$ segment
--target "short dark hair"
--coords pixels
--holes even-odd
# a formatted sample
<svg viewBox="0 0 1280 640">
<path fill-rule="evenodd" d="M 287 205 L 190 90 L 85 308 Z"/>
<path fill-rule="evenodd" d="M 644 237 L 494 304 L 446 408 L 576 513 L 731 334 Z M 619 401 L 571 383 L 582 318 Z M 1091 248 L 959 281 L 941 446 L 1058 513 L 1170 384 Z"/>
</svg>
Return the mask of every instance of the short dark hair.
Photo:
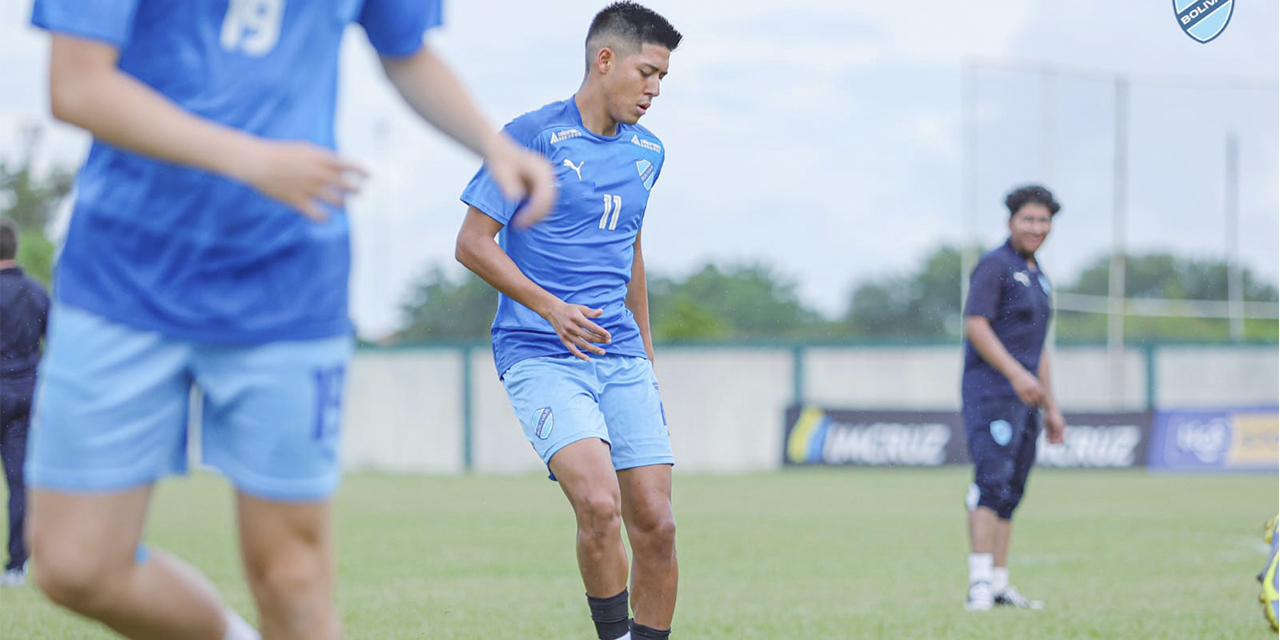
<svg viewBox="0 0 1280 640">
<path fill-rule="evenodd" d="M 19 233 L 15 225 L 9 219 L 0 219 L 0 260 L 11 260 L 15 258 L 17 252 L 19 237 Z"/>
<path fill-rule="evenodd" d="M 614 35 L 634 45 L 638 49 L 644 44 L 649 43 L 661 45 L 669 50 L 675 50 L 682 40 L 682 35 L 661 15 L 637 3 L 625 0 L 610 4 L 596 14 L 589 28 L 586 40 L 587 46 L 590 50 L 592 41 L 604 35 Z M 588 51 L 589 57 L 594 52 Z"/>
<path fill-rule="evenodd" d="M 1009 210 L 1010 217 L 1014 216 L 1022 207 L 1029 203 L 1037 203 L 1046 207 L 1049 211 L 1051 216 L 1055 215 L 1061 208 L 1061 204 L 1056 201 L 1052 193 L 1046 188 L 1037 184 L 1032 184 L 1017 188 L 1009 193 L 1005 199 L 1005 204 Z"/>
</svg>

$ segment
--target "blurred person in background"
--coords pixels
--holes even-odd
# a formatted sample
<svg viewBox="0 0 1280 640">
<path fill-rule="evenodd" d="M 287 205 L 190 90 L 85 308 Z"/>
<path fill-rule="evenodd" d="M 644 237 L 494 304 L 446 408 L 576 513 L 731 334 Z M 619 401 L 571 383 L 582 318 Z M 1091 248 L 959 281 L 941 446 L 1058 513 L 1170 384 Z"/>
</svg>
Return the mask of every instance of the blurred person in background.
<svg viewBox="0 0 1280 640">
<path fill-rule="evenodd" d="M 42 286 L 24 273 L 15 261 L 20 238 L 16 225 L 0 218 L 0 454 L 8 490 L 8 558 L 0 578 L 0 586 L 15 587 L 25 585 L 27 553 L 24 535 L 26 503 L 26 488 L 23 475 L 28 432 L 42 342 L 45 335 L 49 308 L 49 297 Z"/>
<path fill-rule="evenodd" d="M 188 402 L 193 383 L 203 390 L 201 445 L 204 462 L 224 472 L 235 488 L 241 554 L 263 637 L 275 640 L 337 640 L 341 635 L 334 582 L 330 500 L 339 483 L 340 420 L 346 367 L 353 345 L 348 299 L 350 252 L 346 197 L 357 189 L 363 171 L 333 151 L 340 44 L 349 24 L 360 24 L 401 98 L 426 121 L 485 159 L 505 199 L 525 200 L 525 221 L 540 218 L 554 199 L 553 175 L 545 160 L 496 133 L 447 65 L 423 40 L 440 21 L 440 2 L 416 0 L 98 0 L 35 0 L 32 23 L 52 33 L 49 86 L 53 116 L 93 133 L 94 143 L 76 182 L 77 198 L 56 274 L 48 353 L 44 364 L 25 474 L 31 489 L 31 549 L 35 582 L 54 602 L 136 640 L 256 640 L 258 632 L 225 605 L 204 575 L 172 555 L 140 545 L 156 480 L 186 470 Z"/>
<path fill-rule="evenodd" d="M 1052 389 L 1050 359 L 1044 348 L 1052 312 L 1050 282 L 1034 256 L 1050 232 L 1053 218 L 1061 206 L 1043 186 L 1029 185 L 1015 189 L 1007 195 L 1009 237 L 1003 245 L 984 255 L 973 271 L 964 311 L 966 340 L 962 390 L 963 410 L 969 453 L 975 465 L 974 481 L 966 497 L 971 545 L 966 609 L 982 611 L 997 606 L 1040 609 L 1044 603 L 1024 598 L 1009 581 L 1008 560 L 1014 511 L 1021 502 L 1029 473 L 1035 461 L 1041 416 L 1049 443 L 1062 443 L 1065 425 Z"/>
<path fill-rule="evenodd" d="M 577 560 L 598 639 L 658 640 L 668 638 L 676 601 L 678 574 L 671 496 L 672 449 L 654 371 L 641 233 L 650 191 L 660 174 L 665 157 L 662 142 L 638 121 L 650 107 L 667 72 L 670 55 L 683 38 L 663 16 L 632 2 L 616 2 L 599 11 L 587 31 L 585 78 L 575 95 L 519 117 L 505 127 L 514 139 L 549 158 L 559 174 L 560 198 L 545 223 L 527 231 L 512 227 L 513 207 L 499 196 L 489 167 L 482 167 L 461 195 L 468 208 L 456 245 L 459 261 L 501 292 L 492 332 L 496 368 L 528 440 L 558 482 L 577 516 Z M 633 553 L 628 592 L 628 562 L 620 527 L 624 522 Z M 634 605 L 634 620 L 629 620 L 629 602 Z"/>
</svg>

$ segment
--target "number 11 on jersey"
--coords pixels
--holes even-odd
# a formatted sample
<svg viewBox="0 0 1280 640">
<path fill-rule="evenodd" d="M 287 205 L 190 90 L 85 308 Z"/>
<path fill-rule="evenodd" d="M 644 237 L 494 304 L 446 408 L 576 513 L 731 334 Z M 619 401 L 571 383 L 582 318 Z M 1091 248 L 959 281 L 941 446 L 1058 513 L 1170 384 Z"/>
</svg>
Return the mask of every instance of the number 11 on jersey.
<svg viewBox="0 0 1280 640">
<path fill-rule="evenodd" d="M 619 216 L 622 206 L 622 199 L 620 195 L 609 195 L 607 194 L 603 196 L 604 200 L 604 211 L 599 223 L 599 229 L 615 230 L 617 225 Z"/>
</svg>

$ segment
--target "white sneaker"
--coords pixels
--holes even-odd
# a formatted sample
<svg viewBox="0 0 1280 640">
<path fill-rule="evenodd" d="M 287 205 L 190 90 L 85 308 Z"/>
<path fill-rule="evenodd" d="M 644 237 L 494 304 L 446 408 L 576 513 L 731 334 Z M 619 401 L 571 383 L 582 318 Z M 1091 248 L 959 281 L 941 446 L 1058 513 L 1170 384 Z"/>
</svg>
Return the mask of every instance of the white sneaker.
<svg viewBox="0 0 1280 640">
<path fill-rule="evenodd" d="M 26 581 L 25 569 L 21 568 L 5 570 L 0 576 L 0 587 L 21 587 L 25 585 Z"/>
<path fill-rule="evenodd" d="M 1044 608 L 1044 602 L 1037 600 L 1029 600 L 1019 593 L 1014 586 L 1010 585 L 998 593 L 994 595 L 994 604 L 998 606 L 1008 606 L 1016 608 L 1026 609 L 1039 610 Z"/>
<path fill-rule="evenodd" d="M 992 609 L 994 601 L 989 582 L 980 580 L 969 583 L 967 598 L 964 607 L 964 609 L 972 611 L 986 611 Z"/>
</svg>

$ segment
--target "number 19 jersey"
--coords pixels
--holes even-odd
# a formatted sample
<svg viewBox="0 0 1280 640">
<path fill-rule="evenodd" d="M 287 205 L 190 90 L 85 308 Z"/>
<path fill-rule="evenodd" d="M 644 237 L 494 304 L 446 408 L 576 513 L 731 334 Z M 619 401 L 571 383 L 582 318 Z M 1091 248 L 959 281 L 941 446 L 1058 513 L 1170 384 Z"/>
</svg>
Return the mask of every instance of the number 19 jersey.
<svg viewBox="0 0 1280 640">
<path fill-rule="evenodd" d="M 156 331 L 174 338 L 223 343 L 247 343 L 331 337 L 351 332 L 347 303 L 350 254 L 346 213 L 331 209 L 329 221 L 319 224 L 239 183 L 203 171 L 156 160 L 95 140 L 76 184 L 77 198 L 53 288 L 59 301 L 138 329 Z M 405 56 L 420 50 L 425 31 L 441 21 L 437 0 L 35 0 L 32 23 L 61 35 L 102 42 L 119 48 L 118 67 L 191 114 L 264 138 L 306 141 L 332 149 L 340 42 L 348 23 L 359 23 L 381 56 Z"/>
<path fill-rule="evenodd" d="M 608 354 L 647 357 L 638 326 L 625 302 L 634 256 L 634 245 L 643 223 L 649 194 L 663 166 L 663 144 L 644 126 L 619 124 L 615 136 L 598 136 L 584 126 L 573 97 L 518 117 L 504 128 L 515 141 L 547 157 L 557 173 L 559 197 L 548 216 L 526 230 L 510 225 L 518 204 L 505 200 L 486 168 L 482 167 L 463 192 L 461 200 L 504 225 L 498 236 L 499 244 L 528 278 L 565 302 L 603 309 L 603 316 L 592 320 L 612 334 L 612 343 L 604 346 Z M 491 331 L 496 365 L 500 374 L 518 361 L 532 357 L 570 355 L 548 322 L 525 306 L 501 294 Z"/>
</svg>

